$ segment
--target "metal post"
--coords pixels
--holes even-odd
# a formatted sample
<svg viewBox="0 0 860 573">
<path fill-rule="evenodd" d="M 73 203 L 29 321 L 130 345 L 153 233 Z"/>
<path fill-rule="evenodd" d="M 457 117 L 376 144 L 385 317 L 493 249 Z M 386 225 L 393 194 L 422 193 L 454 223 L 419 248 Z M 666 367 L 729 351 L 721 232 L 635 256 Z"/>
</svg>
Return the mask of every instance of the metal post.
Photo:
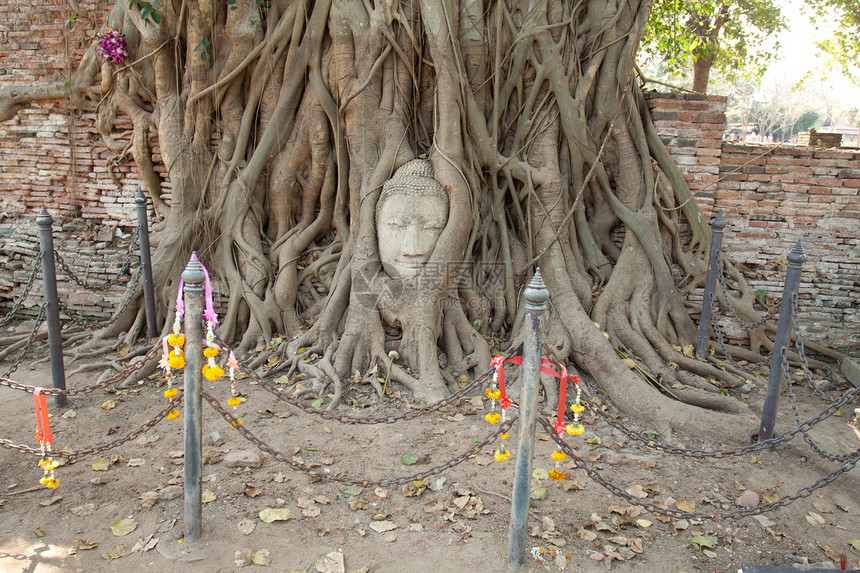
<svg viewBox="0 0 860 573">
<path fill-rule="evenodd" d="M 191 543 L 202 535 L 202 496 L 201 487 L 202 451 L 202 428 L 201 413 L 202 406 L 201 385 L 203 359 L 202 350 L 202 332 L 201 319 L 204 303 L 204 275 L 202 267 L 196 258 L 191 258 L 182 275 L 184 286 L 185 316 L 184 320 L 185 336 L 184 408 L 185 416 L 184 449 L 184 540 Z"/>
<path fill-rule="evenodd" d="M 140 249 L 140 260 L 143 284 L 148 337 L 152 339 L 158 337 L 157 317 L 154 293 L 148 230 L 147 203 L 146 198 L 139 187 L 135 199 L 137 209 L 139 245 Z"/>
<path fill-rule="evenodd" d="M 533 456 L 532 451 L 534 443 L 537 411 L 537 401 L 541 356 L 541 342 L 542 320 L 549 295 L 538 268 L 525 291 L 526 307 L 526 326 L 523 338 L 523 358 L 520 378 L 521 382 L 521 395 L 519 405 L 518 433 L 519 437 L 516 456 L 509 535 L 508 566 L 511 571 L 521 571 L 524 566 L 527 535 L 527 524 Z"/>
<path fill-rule="evenodd" d="M 52 232 L 52 219 L 44 205 L 36 219 L 42 256 L 42 267 L 45 297 L 48 304 L 46 318 L 49 342 L 49 350 L 53 388 L 62 390 L 66 390 L 64 364 L 59 316 L 59 299 L 57 291 L 54 251 Z M 57 408 L 67 407 L 67 395 L 54 395 L 54 403 Z"/>
<path fill-rule="evenodd" d="M 696 357 L 705 358 L 707 354 L 707 349 L 711 326 L 714 292 L 718 266 L 720 262 L 721 244 L 726 223 L 721 210 L 712 223 L 712 234 L 706 280 L 701 313 L 699 330 L 696 349 Z"/>
<path fill-rule="evenodd" d="M 786 354 L 791 332 L 793 309 L 793 304 L 797 295 L 801 274 L 802 265 L 806 258 L 799 240 L 788 256 L 788 267 L 783 292 L 781 310 L 774 342 L 771 367 L 759 433 L 759 441 L 770 439 L 773 435 L 774 425 L 780 388 L 783 376 L 783 358 Z"/>
</svg>

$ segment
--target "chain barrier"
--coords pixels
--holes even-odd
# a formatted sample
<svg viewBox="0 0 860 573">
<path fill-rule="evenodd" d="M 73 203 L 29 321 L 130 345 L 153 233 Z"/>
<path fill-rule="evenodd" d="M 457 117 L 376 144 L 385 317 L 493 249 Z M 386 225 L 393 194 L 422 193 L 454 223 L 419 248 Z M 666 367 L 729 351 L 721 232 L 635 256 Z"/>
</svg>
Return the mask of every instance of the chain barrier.
<svg viewBox="0 0 860 573">
<path fill-rule="evenodd" d="M 39 271 L 43 253 L 40 251 L 36 257 L 22 293 L 13 305 L 11 310 L 0 321 L 0 327 L 3 327 L 11 321 L 15 314 L 23 304 L 32 288 Z"/>
<path fill-rule="evenodd" d="M 90 285 L 85 281 L 81 280 L 74 272 L 65 261 L 60 253 L 55 248 L 54 253 L 57 262 L 69 278 L 79 286 L 90 291 L 102 292 L 117 284 L 121 278 L 129 272 L 130 267 L 135 245 L 137 244 L 139 229 L 135 228 L 130 241 L 125 260 L 121 268 L 114 277 L 100 285 Z"/>
<path fill-rule="evenodd" d="M 723 291 L 727 310 L 734 319 L 747 329 L 754 329 L 760 327 L 773 318 L 777 317 L 782 304 L 782 299 L 778 300 L 772 308 L 765 314 L 762 319 L 754 323 L 748 323 L 738 315 L 731 301 L 731 296 L 728 289 L 723 269 L 722 261 L 720 260 L 718 266 L 718 275 L 720 284 Z"/>
<path fill-rule="evenodd" d="M 91 320 L 83 319 L 61 300 L 59 300 L 59 308 L 68 316 L 70 321 L 74 324 L 88 330 L 92 330 L 98 328 L 103 328 L 109 326 L 115 322 L 122 316 L 134 297 L 140 279 L 141 271 L 141 267 L 138 267 L 133 276 L 131 284 L 127 288 L 128 293 L 119 311 L 115 312 L 111 318 L 103 320 Z"/>
<path fill-rule="evenodd" d="M 392 486 L 403 485 L 439 474 L 458 465 L 481 452 L 484 448 L 494 443 L 501 433 L 508 432 L 516 420 L 516 416 L 501 424 L 497 430 L 487 435 L 481 442 L 477 443 L 464 452 L 444 463 L 411 475 L 392 478 L 385 478 L 377 480 L 358 479 L 334 475 L 324 472 L 314 470 L 311 466 L 298 461 L 278 450 L 258 437 L 249 430 L 231 413 L 221 406 L 217 399 L 207 393 L 203 392 L 202 397 L 235 429 L 247 440 L 254 444 L 257 448 L 273 457 L 279 461 L 286 463 L 293 469 L 322 480 L 360 486 Z"/>
<path fill-rule="evenodd" d="M 9 369 L 3 376 L 3 378 L 7 378 L 15 372 L 28 354 L 37 335 L 41 326 L 45 321 L 45 315 L 49 304 L 46 302 L 42 304 L 33 329 L 30 334 L 23 348 Z"/>
<path fill-rule="evenodd" d="M 551 422 L 545 418 L 541 418 L 540 423 L 553 439 L 573 461 L 577 469 L 581 469 L 585 471 L 588 477 L 609 491 L 614 495 L 623 499 L 631 504 L 640 506 L 652 513 L 678 519 L 710 520 L 715 519 L 731 519 L 759 515 L 790 504 L 799 499 L 807 497 L 817 490 L 829 485 L 845 473 L 852 471 L 860 459 L 860 449 L 856 450 L 843 465 L 825 476 L 817 480 L 814 484 L 800 488 L 792 495 L 781 498 L 776 501 L 759 505 L 755 507 L 723 512 L 702 513 L 698 512 L 686 512 L 659 506 L 653 503 L 645 502 L 606 480 L 597 470 L 589 466 L 585 459 L 577 455 L 575 450 L 555 431 Z"/>
<path fill-rule="evenodd" d="M 111 376 L 99 383 L 77 389 L 66 390 L 62 390 L 54 388 L 45 388 L 40 392 L 48 396 L 64 395 L 69 397 L 86 394 L 102 389 L 128 378 L 132 374 L 143 368 L 156 354 L 161 348 L 160 344 L 154 346 L 139 360 L 125 369 Z M 20 383 L 4 377 L 0 377 L 0 386 L 8 387 L 12 389 L 26 392 L 32 394 L 37 387 Z"/>
<path fill-rule="evenodd" d="M 793 324 L 796 335 L 795 343 L 801 362 L 804 375 L 804 379 L 817 396 L 823 401 L 828 403 L 834 400 L 827 396 L 815 383 L 812 377 L 808 360 L 805 353 L 805 346 L 801 334 L 800 325 L 798 317 L 799 308 L 797 295 L 792 296 Z"/>
<path fill-rule="evenodd" d="M 719 450 L 697 450 L 670 446 L 655 439 L 640 435 L 636 432 L 628 428 L 607 414 L 597 409 L 590 409 L 599 415 L 611 426 L 620 431 L 629 438 L 639 442 L 650 448 L 657 449 L 668 454 L 700 459 L 740 456 L 768 449 L 776 445 L 790 441 L 798 434 L 803 434 L 816 425 L 834 414 L 843 406 L 849 403 L 860 394 L 860 387 L 856 387 L 846 393 L 839 399 L 830 404 L 828 408 L 815 417 L 799 424 L 796 428 L 775 437 L 738 448 Z"/>
<path fill-rule="evenodd" d="M 279 399 L 307 413 L 315 415 L 324 419 L 336 421 L 346 424 L 390 424 L 401 421 L 411 420 L 434 412 L 453 403 L 483 384 L 496 370 L 492 367 L 477 377 L 470 383 L 450 396 L 431 405 L 413 409 L 403 414 L 398 415 L 358 417 L 343 415 L 310 406 L 285 393 L 245 364 L 237 360 L 241 371 L 252 378 L 264 389 Z M 505 361 L 518 354 L 522 344 L 511 347 L 504 357 Z M 231 348 L 218 337 L 217 343 L 228 352 L 233 352 Z"/>
<path fill-rule="evenodd" d="M 791 405 L 792 413 L 796 421 L 800 419 L 799 411 L 795 399 L 794 393 L 791 387 L 791 379 L 788 368 L 788 361 L 785 353 L 783 353 L 782 361 L 783 363 L 783 372 L 782 383 L 788 396 Z M 802 436 L 805 442 L 820 456 L 831 461 L 839 463 L 843 463 L 850 458 L 850 454 L 846 455 L 834 454 L 827 451 L 820 447 L 809 435 L 807 431 L 803 431 Z"/>
<path fill-rule="evenodd" d="M 67 458 L 73 461 L 77 458 L 103 452 L 117 447 L 139 436 L 155 426 L 162 420 L 165 419 L 169 412 L 180 405 L 182 401 L 182 394 L 171 400 L 168 406 L 154 417 L 137 429 L 127 435 L 108 442 L 84 449 L 78 450 L 71 450 L 59 449 L 54 451 L 54 455 Z M 16 444 L 11 440 L 0 438 L 0 447 L 19 451 L 24 453 L 42 456 L 41 449 L 31 447 L 24 444 Z"/>
</svg>

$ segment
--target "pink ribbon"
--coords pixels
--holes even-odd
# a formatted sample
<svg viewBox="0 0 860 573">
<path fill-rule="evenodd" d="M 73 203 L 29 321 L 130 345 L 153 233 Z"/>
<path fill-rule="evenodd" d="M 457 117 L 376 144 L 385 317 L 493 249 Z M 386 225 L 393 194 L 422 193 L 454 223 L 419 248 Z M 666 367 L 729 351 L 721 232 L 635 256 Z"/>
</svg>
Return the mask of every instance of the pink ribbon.
<svg viewBox="0 0 860 573">
<path fill-rule="evenodd" d="M 195 252 L 192 252 L 190 260 L 197 261 L 200 265 L 205 277 L 204 282 L 205 306 L 203 314 L 204 320 L 214 328 L 218 323 L 218 317 L 214 310 L 211 283 L 208 271 L 204 265 L 199 260 Z M 183 293 L 184 281 L 180 278 L 176 303 L 177 314 L 183 318 L 185 309 L 183 298 Z"/>
</svg>

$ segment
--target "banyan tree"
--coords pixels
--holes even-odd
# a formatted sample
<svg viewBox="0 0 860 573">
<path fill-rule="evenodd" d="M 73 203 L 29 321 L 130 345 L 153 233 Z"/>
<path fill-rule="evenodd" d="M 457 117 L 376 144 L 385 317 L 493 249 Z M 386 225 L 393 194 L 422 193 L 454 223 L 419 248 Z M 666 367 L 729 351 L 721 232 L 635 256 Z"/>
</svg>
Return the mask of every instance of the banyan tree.
<svg viewBox="0 0 860 573">
<path fill-rule="evenodd" d="M 551 296 L 545 341 L 555 357 L 589 374 L 622 411 L 666 432 L 676 430 L 723 439 L 747 439 L 755 425 L 749 409 L 721 389 L 743 381 L 735 371 L 686 356 L 680 349 L 695 341 L 696 330 L 684 297 L 703 283 L 711 229 L 655 131 L 635 72 L 634 59 L 651 4 L 640 0 L 162 0 L 157 3 L 117 0 L 100 35 L 115 42 L 96 42 L 84 56 L 66 93 L 78 109 L 97 109 L 99 131 L 111 138 L 118 116 L 133 123 L 130 152 L 155 212 L 153 264 L 161 314 L 169 328 L 179 274 L 194 250 L 227 295 L 218 335 L 246 352 L 264 346 L 282 362 L 312 375 L 313 389 L 333 408 L 347 382 L 373 383 L 391 367 L 390 377 L 427 403 L 445 397 L 462 377 L 486 371 L 493 352 L 518 340 L 522 321 L 522 289 L 539 266 Z M 122 318 L 91 345 L 140 336 L 143 305 L 133 303 Z M 749 320 L 757 316 L 743 276 L 727 267 L 742 294 L 734 304 Z M 617 359 L 620 349 L 672 393 L 667 396 Z M 757 330 L 754 351 L 769 343 Z"/>
</svg>

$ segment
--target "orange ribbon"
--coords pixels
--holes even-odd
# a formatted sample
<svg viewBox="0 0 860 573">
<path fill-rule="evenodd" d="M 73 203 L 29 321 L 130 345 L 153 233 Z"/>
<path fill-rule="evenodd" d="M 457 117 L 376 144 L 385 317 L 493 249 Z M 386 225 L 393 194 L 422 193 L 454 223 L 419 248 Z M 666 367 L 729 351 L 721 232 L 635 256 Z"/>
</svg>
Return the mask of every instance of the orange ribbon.
<svg viewBox="0 0 860 573">
<path fill-rule="evenodd" d="M 36 417 L 37 423 L 37 427 L 35 435 L 36 439 L 39 443 L 44 443 L 51 444 L 54 440 L 50 429 L 49 418 L 47 408 L 47 399 L 43 388 L 35 388 L 33 392 Z"/>
</svg>

